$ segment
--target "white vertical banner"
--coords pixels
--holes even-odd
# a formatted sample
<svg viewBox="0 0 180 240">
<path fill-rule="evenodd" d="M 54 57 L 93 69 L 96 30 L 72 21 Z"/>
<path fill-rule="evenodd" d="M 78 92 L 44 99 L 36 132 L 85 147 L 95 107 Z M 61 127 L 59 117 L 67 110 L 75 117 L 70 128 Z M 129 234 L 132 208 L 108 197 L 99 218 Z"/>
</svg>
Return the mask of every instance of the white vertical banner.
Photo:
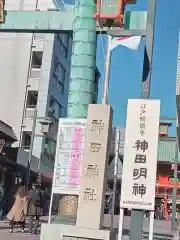
<svg viewBox="0 0 180 240">
<path fill-rule="evenodd" d="M 56 155 L 55 159 L 54 172 L 52 190 L 53 193 L 64 194 L 73 194 L 78 195 L 79 193 L 82 159 L 84 151 L 84 146 L 86 127 L 86 119 L 72 119 L 63 118 L 59 120 L 59 125 L 57 138 Z"/>
<path fill-rule="evenodd" d="M 124 151 L 123 170 L 122 177 L 121 196 L 120 207 L 123 208 L 137 209 L 150 210 L 154 210 L 155 194 L 156 177 L 157 163 L 157 154 L 158 142 L 159 128 L 160 106 L 160 101 L 158 100 L 131 99 L 128 101 L 127 116 L 126 127 L 125 144 Z"/>
</svg>

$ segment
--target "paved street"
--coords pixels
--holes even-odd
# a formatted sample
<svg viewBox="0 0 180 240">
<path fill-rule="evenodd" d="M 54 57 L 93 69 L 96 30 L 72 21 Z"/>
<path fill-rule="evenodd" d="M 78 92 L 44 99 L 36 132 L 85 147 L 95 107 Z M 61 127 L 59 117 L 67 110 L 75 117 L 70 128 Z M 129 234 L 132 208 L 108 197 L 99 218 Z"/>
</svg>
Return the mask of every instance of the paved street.
<svg viewBox="0 0 180 240">
<path fill-rule="evenodd" d="M 21 231 L 19 228 L 15 228 L 13 234 L 9 233 L 9 229 L 8 222 L 6 221 L 0 221 L 0 239 L 15 240 L 39 240 L 41 236 L 37 235 L 30 235 L 26 232 L 27 233 L 21 233 Z M 172 234 L 170 226 L 170 222 L 166 221 L 159 221 L 155 220 L 154 225 L 154 240 L 163 240 L 161 239 L 167 240 L 171 240 L 172 238 Z M 129 217 L 125 217 L 123 226 L 124 230 L 124 235 L 123 240 L 129 240 L 130 219 Z M 149 224 L 149 220 L 144 218 L 143 223 L 143 230 L 144 234 L 143 235 L 143 239 L 148 239 Z M 110 216 L 106 215 L 104 219 L 104 226 L 109 227 L 110 220 Z M 118 228 L 119 221 L 118 216 L 115 216 L 114 223 L 114 228 Z M 41 221 L 43 222 L 47 222 L 47 217 L 46 217 Z"/>
<path fill-rule="evenodd" d="M 27 231 L 27 230 L 26 228 L 26 233 L 21 233 L 21 229 L 17 228 L 14 229 L 14 233 L 9 233 L 9 228 L 8 221 L 0 221 L 0 239 L 15 240 L 39 240 L 40 238 L 40 236 L 38 235 L 29 235 Z M 46 222 L 47 222 L 48 217 L 46 215 L 45 217 L 41 217 L 41 223 Z"/>
<path fill-rule="evenodd" d="M 33 236 L 32 234 L 32 236 L 27 234 L 17 233 L 19 232 L 11 234 L 6 230 L 2 231 L 1 229 L 0 231 L 0 239 L 15 240 L 38 240 L 41 238 L 38 236 Z"/>
<path fill-rule="evenodd" d="M 39 235 L 30 235 L 27 233 L 21 233 L 21 230 L 19 228 L 15 228 L 14 231 L 14 233 L 9 233 L 9 228 L 8 223 L 7 221 L 3 222 L 5 221 L 0 221 L 0 239 L 15 240 L 38 240 L 40 239 Z"/>
</svg>

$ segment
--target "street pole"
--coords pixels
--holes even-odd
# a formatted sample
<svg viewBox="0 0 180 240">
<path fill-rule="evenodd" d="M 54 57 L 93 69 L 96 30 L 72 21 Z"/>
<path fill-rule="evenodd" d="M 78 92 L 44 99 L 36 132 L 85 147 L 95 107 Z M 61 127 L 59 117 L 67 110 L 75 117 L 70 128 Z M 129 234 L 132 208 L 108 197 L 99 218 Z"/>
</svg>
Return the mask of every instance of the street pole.
<svg viewBox="0 0 180 240">
<path fill-rule="evenodd" d="M 28 189 L 30 177 L 31 169 L 31 162 L 33 153 L 33 149 L 35 134 L 36 127 L 37 117 L 37 106 L 34 111 L 33 123 L 32 128 L 31 139 L 29 152 L 28 159 L 27 173 L 26 184 L 26 188 Z"/>
<path fill-rule="evenodd" d="M 178 140 L 176 136 L 176 150 L 175 154 L 174 167 L 174 177 L 173 181 L 174 183 L 172 197 L 172 211 L 171 224 L 171 228 L 172 230 L 176 229 L 176 207 L 177 193 L 177 189 L 178 175 L 177 177 L 178 169 L 178 154 L 179 150 L 178 145 Z"/>
<path fill-rule="evenodd" d="M 106 56 L 105 63 L 105 75 L 103 87 L 102 104 L 108 104 L 108 93 L 109 85 L 110 75 L 111 59 L 111 52 L 110 48 L 111 46 L 112 36 L 108 35 L 106 36 L 108 37 L 107 46 Z"/>
<path fill-rule="evenodd" d="M 111 230 L 113 229 L 114 221 L 114 219 L 115 209 L 114 209 L 116 197 L 117 175 L 118 165 L 119 155 L 120 139 L 120 129 L 118 128 L 116 128 L 115 145 L 115 149 L 114 166 L 114 172 L 113 185 L 113 189 L 112 204 L 111 221 Z"/>
<path fill-rule="evenodd" d="M 150 95 L 151 82 L 152 74 L 152 65 L 153 55 L 154 35 L 155 28 L 156 8 L 156 0 L 149 0 L 148 9 L 147 19 L 146 32 L 146 43 L 144 55 L 143 73 L 142 86 L 141 97 L 144 99 L 149 99 Z M 142 225 L 144 215 L 144 211 L 140 210 L 132 210 L 131 214 L 130 235 L 130 240 L 140 240 L 142 239 L 143 227 L 143 223 Z M 153 212 L 151 212 L 150 221 L 150 223 L 151 233 L 153 229 L 152 222 Z M 149 237 L 149 240 L 154 238 L 152 233 Z"/>
<path fill-rule="evenodd" d="M 142 99 L 149 99 L 150 97 L 151 80 L 152 76 L 152 64 L 153 56 L 154 34 L 155 29 L 156 7 L 156 0 L 149 0 L 148 9 L 147 19 L 146 32 L 146 44 L 144 53 L 144 57 L 143 72 L 141 94 Z M 142 222 L 143 221 L 144 211 L 141 210 L 137 210 L 133 209 L 131 213 L 130 234 L 130 240 L 141 240 L 142 238 L 143 227 Z M 110 46 L 112 38 L 111 36 L 108 36 L 108 44 L 106 57 L 105 74 L 104 86 L 102 102 L 103 104 L 107 104 L 108 100 L 108 89 L 109 83 L 110 69 L 111 55 Z M 150 221 L 151 222 L 150 226 L 152 232 L 153 229 L 153 221 Z M 149 235 L 149 240 L 152 240 L 153 236 L 153 234 L 152 233 L 150 237 Z M 151 220 L 153 216 L 153 212 L 151 212 Z M 118 35 L 121 36 L 121 34 Z M 117 38 L 117 33 L 116 36 Z"/>
<path fill-rule="evenodd" d="M 143 74 L 142 85 L 142 89 L 141 94 L 142 98 L 147 99 L 151 98 L 150 97 L 150 93 L 152 74 L 152 68 L 153 56 L 154 42 L 155 28 L 156 10 L 156 1 L 158 0 L 149 0 L 147 17 L 146 34 L 145 42 L 146 40 L 144 55 Z"/>
</svg>

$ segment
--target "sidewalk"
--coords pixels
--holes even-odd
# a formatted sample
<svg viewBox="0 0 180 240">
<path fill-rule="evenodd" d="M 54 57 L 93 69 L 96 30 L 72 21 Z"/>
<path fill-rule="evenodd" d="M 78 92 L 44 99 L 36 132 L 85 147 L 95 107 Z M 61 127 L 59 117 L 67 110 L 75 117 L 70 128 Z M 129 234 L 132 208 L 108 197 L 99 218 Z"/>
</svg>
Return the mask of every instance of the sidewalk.
<svg viewBox="0 0 180 240">
<path fill-rule="evenodd" d="M 2 220 L 4 221 L 0 221 L 0 239 L 15 240 L 40 240 L 40 235 L 30 235 L 29 236 L 27 227 L 26 226 L 25 233 L 21 233 L 21 229 L 19 227 L 15 227 L 14 229 L 14 233 L 9 233 L 9 221 L 7 220 Z M 41 217 L 40 222 L 43 223 L 47 222 L 48 218 L 47 216 L 43 216 L 45 217 Z M 26 222 L 27 224 L 27 221 Z"/>
<path fill-rule="evenodd" d="M 9 229 L 9 221 L 7 220 L 1 220 L 0 223 L 0 230 L 5 230 Z M 44 217 L 40 217 L 40 223 L 46 223 L 48 220 L 48 216 L 42 216 Z M 26 222 L 27 224 L 27 219 Z"/>
<path fill-rule="evenodd" d="M 28 234 L 28 230 L 26 229 L 25 233 L 21 233 L 21 229 L 20 229 L 17 227 L 14 228 L 14 233 L 9 233 L 9 225 L 8 221 L 4 220 L 6 221 L 0 221 L 0 239 L 15 240 L 39 240 L 40 238 L 40 236 L 38 235 L 30 235 Z"/>
<path fill-rule="evenodd" d="M 1 231 L 0 229 L 0 239 L 11 240 L 40 240 L 40 236 L 38 235 L 30 235 L 26 233 L 23 234 L 18 232 L 12 233 L 7 232 L 9 231 Z"/>
</svg>

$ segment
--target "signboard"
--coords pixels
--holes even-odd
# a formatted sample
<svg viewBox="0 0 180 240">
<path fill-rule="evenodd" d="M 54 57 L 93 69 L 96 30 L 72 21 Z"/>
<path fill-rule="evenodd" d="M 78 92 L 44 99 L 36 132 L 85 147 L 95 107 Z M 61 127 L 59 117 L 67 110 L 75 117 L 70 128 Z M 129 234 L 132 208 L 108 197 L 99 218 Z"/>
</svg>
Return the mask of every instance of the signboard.
<svg viewBox="0 0 180 240">
<path fill-rule="evenodd" d="M 85 144 L 83 160 L 82 164 L 81 185 L 78 205 L 76 226 L 83 228 L 96 229 L 101 229 L 103 223 L 104 215 L 104 203 L 106 188 L 107 176 L 107 172 L 110 148 L 110 142 L 112 127 L 112 109 L 110 105 L 98 104 L 89 104 L 88 111 L 87 124 L 87 128 Z"/>
<path fill-rule="evenodd" d="M 118 8 L 119 3 L 118 5 L 118 0 L 103 0 L 102 2 L 101 0 L 101 5 L 100 14 L 103 15 L 116 15 L 118 14 L 119 6 Z"/>
<path fill-rule="evenodd" d="M 124 153 L 123 170 L 122 177 L 121 198 L 120 207 L 123 208 L 135 209 L 154 210 L 155 192 L 156 175 L 157 163 L 157 155 L 158 139 L 159 127 L 160 105 L 160 100 L 142 100 L 139 99 L 135 100 L 128 100 L 127 116 L 126 129 L 125 142 Z"/>
<path fill-rule="evenodd" d="M 64 118 L 59 120 L 59 124 L 57 140 L 56 154 L 54 171 L 53 182 L 53 193 L 70 194 L 79 194 L 80 177 L 80 173 L 81 165 L 84 149 L 84 142 L 86 126 L 86 119 L 68 119 Z"/>
</svg>

